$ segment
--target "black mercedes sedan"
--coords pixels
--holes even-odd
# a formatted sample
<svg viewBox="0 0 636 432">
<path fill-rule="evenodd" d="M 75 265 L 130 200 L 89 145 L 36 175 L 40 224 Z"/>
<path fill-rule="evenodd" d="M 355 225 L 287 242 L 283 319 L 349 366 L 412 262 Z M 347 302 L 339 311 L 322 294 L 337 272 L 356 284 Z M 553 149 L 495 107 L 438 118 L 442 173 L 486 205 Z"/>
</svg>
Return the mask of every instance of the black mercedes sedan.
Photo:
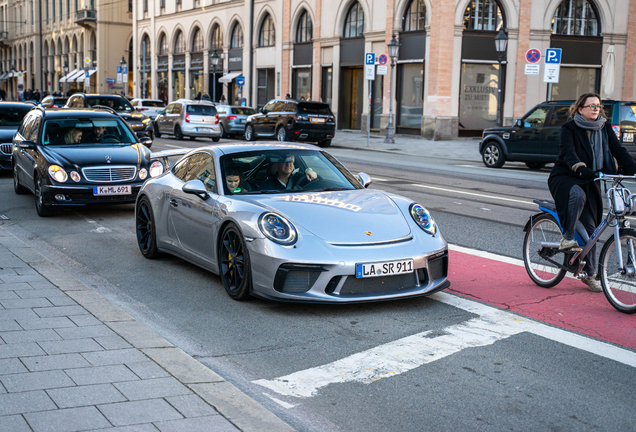
<svg viewBox="0 0 636 432">
<path fill-rule="evenodd" d="M 142 143 L 149 138 L 139 139 L 124 120 L 109 109 L 46 109 L 38 107 L 27 114 L 13 139 L 12 154 L 14 189 L 17 194 L 32 192 L 35 196 L 35 206 L 39 216 L 50 216 L 54 207 L 107 203 L 134 203 L 140 188 L 147 178 L 161 175 L 164 166 L 158 161 L 152 161 L 150 150 Z"/>
<path fill-rule="evenodd" d="M 8 170 L 12 169 L 11 161 L 12 145 L 13 138 L 23 119 L 29 111 L 33 108 L 34 104 L 29 102 L 0 102 L 0 170 Z"/>
</svg>

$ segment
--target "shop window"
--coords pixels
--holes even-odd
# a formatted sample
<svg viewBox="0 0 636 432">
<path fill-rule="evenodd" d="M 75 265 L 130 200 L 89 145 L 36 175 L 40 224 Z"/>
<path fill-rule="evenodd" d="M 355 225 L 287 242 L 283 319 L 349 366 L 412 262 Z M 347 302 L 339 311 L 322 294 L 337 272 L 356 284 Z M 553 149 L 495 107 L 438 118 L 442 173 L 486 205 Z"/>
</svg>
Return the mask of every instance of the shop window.
<svg viewBox="0 0 636 432">
<path fill-rule="evenodd" d="M 464 15 L 464 29 L 468 30 L 487 31 L 499 31 L 503 27 L 505 28 L 503 16 L 499 5 L 496 0 L 472 0 L 466 9 Z"/>
<path fill-rule="evenodd" d="M 267 14 L 262 23 L 259 35 L 259 47 L 270 47 L 275 45 L 275 29 L 273 21 L 270 14 Z"/>
<path fill-rule="evenodd" d="M 183 36 L 183 32 L 179 31 L 175 39 L 174 52 L 175 55 L 180 54 L 184 54 L 185 52 L 185 45 Z"/>
<path fill-rule="evenodd" d="M 296 43 L 310 42 L 312 39 L 312 22 L 310 17 L 306 10 L 304 10 L 299 20 L 296 37 Z"/>
<path fill-rule="evenodd" d="M 234 27 L 232 32 L 231 43 L 231 48 L 242 48 L 243 46 L 243 32 L 241 27 L 240 24 L 236 23 Z"/>
<path fill-rule="evenodd" d="M 556 9 L 552 21 L 552 32 L 555 34 L 579 36 L 599 36 L 600 30 L 598 16 L 592 3 L 587 0 L 563 0 Z"/>
<path fill-rule="evenodd" d="M 202 32 L 197 28 L 193 37 L 192 46 L 192 52 L 202 52 L 203 50 L 203 39 Z"/>
<path fill-rule="evenodd" d="M 322 88 L 321 101 L 327 103 L 331 108 L 332 98 L 332 67 L 322 67 Z"/>
<path fill-rule="evenodd" d="M 404 127 L 421 128 L 423 112 L 423 97 L 424 71 L 422 63 L 399 64 L 399 80 L 398 125 Z"/>
<path fill-rule="evenodd" d="M 403 23 L 402 28 L 404 32 L 412 31 L 425 30 L 425 21 L 426 11 L 425 4 L 423 0 L 412 0 L 407 8 L 403 17 Z"/>
<path fill-rule="evenodd" d="M 350 8 L 347 14 L 345 22 L 344 33 L 344 38 L 348 38 L 359 37 L 363 36 L 364 30 L 364 12 L 360 4 L 356 1 Z"/>
<path fill-rule="evenodd" d="M 551 84 L 550 88 L 551 92 L 549 100 L 576 100 L 581 94 L 591 92 L 597 92 L 600 84 L 600 68 L 587 67 L 565 67 L 561 66 L 560 71 L 559 82 Z"/>
<path fill-rule="evenodd" d="M 462 66 L 459 123 L 460 129 L 479 130 L 496 126 L 497 114 L 497 99 L 499 68 L 498 64 L 463 63 Z"/>
</svg>

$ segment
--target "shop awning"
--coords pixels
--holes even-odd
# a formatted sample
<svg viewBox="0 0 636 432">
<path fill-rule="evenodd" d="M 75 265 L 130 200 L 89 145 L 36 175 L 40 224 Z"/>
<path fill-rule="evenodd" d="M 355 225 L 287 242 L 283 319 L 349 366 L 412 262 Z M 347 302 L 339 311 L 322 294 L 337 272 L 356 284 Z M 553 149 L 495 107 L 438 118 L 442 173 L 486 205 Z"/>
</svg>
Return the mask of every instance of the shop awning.
<svg viewBox="0 0 636 432">
<path fill-rule="evenodd" d="M 79 71 L 74 77 L 70 77 L 67 82 L 72 82 L 76 80 L 79 82 L 80 81 L 84 80 L 86 75 L 85 73 L 87 72 L 86 70 L 79 70 Z M 88 70 L 88 75 L 89 77 L 93 75 L 96 71 L 97 73 L 97 68 L 92 69 Z"/>
<path fill-rule="evenodd" d="M 229 83 L 233 80 L 238 76 L 242 75 L 242 72 L 234 72 L 223 75 L 221 78 L 220 77 L 218 81 L 222 83 Z"/>
<path fill-rule="evenodd" d="M 11 78 L 13 77 L 15 72 L 8 72 L 6 77 L 4 78 Z"/>
<path fill-rule="evenodd" d="M 78 69 L 74 69 L 74 70 L 70 72 L 66 75 L 64 77 L 60 78 L 59 82 L 62 83 L 68 82 L 68 78 L 69 78 L 73 75 L 77 73 Z"/>
<path fill-rule="evenodd" d="M 6 80 L 8 76 L 8 72 L 4 72 L 4 74 L 3 72 L 1 76 L 0 74 L 0 81 L 6 81 Z"/>
<path fill-rule="evenodd" d="M 66 82 L 73 82 L 81 77 L 85 77 L 84 76 L 85 71 L 81 69 L 77 70 L 75 72 L 68 75 L 67 78 Z"/>
</svg>

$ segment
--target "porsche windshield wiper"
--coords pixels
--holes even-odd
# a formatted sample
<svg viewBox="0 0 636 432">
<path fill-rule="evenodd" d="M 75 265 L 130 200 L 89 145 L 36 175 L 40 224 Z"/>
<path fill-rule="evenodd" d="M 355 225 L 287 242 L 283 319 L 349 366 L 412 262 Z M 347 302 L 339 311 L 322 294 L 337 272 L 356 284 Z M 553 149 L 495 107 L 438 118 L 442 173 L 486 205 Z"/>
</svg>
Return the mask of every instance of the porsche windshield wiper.
<svg viewBox="0 0 636 432">
<path fill-rule="evenodd" d="M 319 190 L 322 191 L 339 191 L 348 190 L 352 190 L 351 188 L 335 187 L 331 187 L 329 188 L 324 188 Z"/>
<path fill-rule="evenodd" d="M 252 191 L 248 193 L 253 194 L 257 194 L 255 193 L 262 194 L 275 194 L 283 192 L 286 192 L 283 190 L 284 191 L 278 190 L 260 190 L 258 191 Z"/>
</svg>

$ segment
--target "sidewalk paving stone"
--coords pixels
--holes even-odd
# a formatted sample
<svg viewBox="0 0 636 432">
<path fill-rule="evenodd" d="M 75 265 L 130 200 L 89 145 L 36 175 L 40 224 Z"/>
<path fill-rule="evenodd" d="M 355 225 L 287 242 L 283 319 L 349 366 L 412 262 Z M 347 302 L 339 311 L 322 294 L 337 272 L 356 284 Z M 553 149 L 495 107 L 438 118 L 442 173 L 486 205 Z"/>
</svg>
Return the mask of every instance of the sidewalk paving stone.
<svg viewBox="0 0 636 432">
<path fill-rule="evenodd" d="M 99 325 L 103 323 L 100 321 L 92 315 L 76 315 L 68 317 L 74 323 L 78 326 L 86 326 Z"/>
<path fill-rule="evenodd" d="M 55 329 L 67 327 L 76 327 L 76 324 L 67 317 L 40 318 L 35 314 L 35 318 L 25 319 L 16 319 L 17 323 L 25 330 L 50 329 Z"/>
<path fill-rule="evenodd" d="M 166 397 L 165 399 L 186 418 L 213 415 L 218 415 L 219 413 L 202 399 L 198 396 L 194 394 L 189 395 Z"/>
<path fill-rule="evenodd" d="M 223 382 L 224 379 L 191 357 L 187 355 L 181 350 L 177 348 L 166 348 L 164 349 L 145 349 L 143 352 L 167 370 L 181 382 L 185 384 L 211 382 Z"/>
<path fill-rule="evenodd" d="M 42 390 L 37 391 L 14 393 L 9 393 L 0 395 L 0 416 L 46 410 L 56 409 L 56 406 L 47 394 Z"/>
<path fill-rule="evenodd" d="M 150 399 L 154 397 L 165 398 L 163 397 L 186 395 L 192 394 L 191 390 L 172 377 L 160 378 L 130 382 L 114 383 L 113 385 L 129 400 L 135 400 Z"/>
<path fill-rule="evenodd" d="M 103 349 L 99 344 L 92 339 L 74 339 L 70 340 L 65 340 L 52 342 L 48 341 L 42 342 L 38 342 L 39 346 L 49 354 L 79 353 L 97 351 L 102 351 Z"/>
<path fill-rule="evenodd" d="M 115 365 L 111 366 L 105 366 L 74 369 L 69 369 L 65 370 L 68 375 L 77 385 L 86 385 L 108 383 L 113 383 L 117 382 L 139 380 L 139 378 L 131 371 L 126 367 L 122 365 Z"/>
<path fill-rule="evenodd" d="M 6 332 L 0 332 L 0 337 L 7 343 L 24 343 L 28 342 L 51 341 L 58 341 L 63 339 L 55 331 L 48 329 L 41 329 L 39 330 L 25 330 Z"/>
<path fill-rule="evenodd" d="M 33 311 L 39 316 L 43 318 L 48 317 L 62 316 L 66 316 L 81 315 L 88 314 L 87 310 L 80 306 L 59 306 L 61 307 L 34 308 Z"/>
<path fill-rule="evenodd" d="M 115 426 L 120 426 L 163 421 L 180 419 L 184 417 L 163 399 L 153 399 L 151 400 L 136 401 L 116 403 L 104 405 L 98 405 L 99 409 L 106 418 Z"/>
<path fill-rule="evenodd" d="M 46 298 L 55 306 L 70 306 L 77 305 L 77 303 L 72 299 L 68 297 L 53 297 L 49 298 Z"/>
<path fill-rule="evenodd" d="M 19 359 L 15 358 L 10 358 L 8 359 L 0 359 L 0 375 L 15 374 L 28 372 L 28 370 L 25 366 Z"/>
<path fill-rule="evenodd" d="M 93 406 L 89 407 L 74 408 L 25 414 L 25 418 L 35 432 L 51 432 L 68 431 L 68 432 L 107 427 L 111 425 L 101 413 Z"/>
<path fill-rule="evenodd" d="M 76 368 L 91 367 L 90 363 L 85 360 L 80 354 L 74 353 L 66 354 L 28 357 L 21 358 L 21 360 L 28 370 L 34 372 L 40 371 L 69 369 Z"/>
<path fill-rule="evenodd" d="M 22 297 L 19 297 L 17 293 L 13 291 L 0 290 L 0 300 L 8 300 L 15 299 L 19 299 Z"/>
<path fill-rule="evenodd" d="M 36 289 L 29 283 L 25 282 L 14 282 L 10 283 L 0 282 L 0 291 L 13 291 L 28 290 L 32 290 Z"/>
<path fill-rule="evenodd" d="M 75 384 L 64 371 L 58 370 L 52 370 L 54 371 L 32 372 L 0 376 L 0 380 L 9 393 L 25 392 L 29 391 L 65 387 L 75 386 Z"/>
<path fill-rule="evenodd" d="M 6 275 L 0 276 L 0 280 L 6 283 L 32 282 L 39 282 L 45 279 L 39 274 L 27 274 L 25 275 Z"/>
<path fill-rule="evenodd" d="M 115 350 L 131 348 L 133 347 L 124 340 L 124 339 L 117 335 L 113 336 L 101 337 L 94 337 L 93 339 L 98 343 L 106 350 Z"/>
<path fill-rule="evenodd" d="M 32 432 L 32 429 L 28 425 L 25 420 L 21 415 L 13 415 L 9 416 L 4 416 L 0 417 L 0 431 L 15 432 Z"/>
<path fill-rule="evenodd" d="M 32 309 L 0 309 L 0 320 L 11 320 L 28 319 L 39 318 L 39 316 L 34 313 Z"/>
<path fill-rule="evenodd" d="M 49 288 L 37 289 L 30 290 L 23 290 L 18 292 L 19 297 L 23 299 L 36 298 L 43 298 L 60 297 L 67 298 L 66 294 L 62 292 L 56 288 Z"/>
<path fill-rule="evenodd" d="M 0 322 L 0 331 L 12 331 L 23 330 L 23 328 L 19 325 L 17 321 L 13 320 L 3 320 L 1 321 Z"/>
<path fill-rule="evenodd" d="M 55 331 L 65 340 L 76 339 L 90 338 L 112 336 L 116 334 L 106 326 L 102 324 L 94 326 L 88 326 L 56 329 Z"/>
<path fill-rule="evenodd" d="M 140 378 L 143 380 L 166 377 L 171 375 L 155 363 L 149 360 L 149 361 L 130 363 L 126 363 L 126 366 L 136 374 Z"/>
<path fill-rule="evenodd" d="M 52 303 L 45 298 L 32 298 L 28 299 L 8 300 L 0 300 L 0 304 L 6 309 L 18 309 L 34 308 L 47 307 L 52 306 Z"/>
<path fill-rule="evenodd" d="M 10 344 L 0 345 L 0 359 L 5 358 L 18 357 L 37 356 L 44 355 L 47 353 L 36 343 L 23 343 L 19 344 Z"/>
<path fill-rule="evenodd" d="M 150 359 L 141 352 L 133 348 L 126 349 L 96 352 L 84 353 L 83 357 L 94 366 L 121 365 L 121 364 L 150 361 Z"/>
<path fill-rule="evenodd" d="M 109 327 L 136 348 L 158 348 L 173 347 L 173 345 L 169 342 L 141 324 L 135 321 L 131 321 L 129 322 L 112 322 L 106 323 Z"/>
<path fill-rule="evenodd" d="M 159 422 L 154 425 L 162 432 L 235 432 L 240 431 L 227 420 L 220 416 L 209 416 L 207 417 L 194 418 Z"/>
<path fill-rule="evenodd" d="M 55 403 L 61 408 L 65 408 L 105 404 L 126 401 L 126 397 L 121 394 L 112 384 L 100 384 L 96 385 L 91 385 L 47 390 L 48 394 Z"/>
</svg>

